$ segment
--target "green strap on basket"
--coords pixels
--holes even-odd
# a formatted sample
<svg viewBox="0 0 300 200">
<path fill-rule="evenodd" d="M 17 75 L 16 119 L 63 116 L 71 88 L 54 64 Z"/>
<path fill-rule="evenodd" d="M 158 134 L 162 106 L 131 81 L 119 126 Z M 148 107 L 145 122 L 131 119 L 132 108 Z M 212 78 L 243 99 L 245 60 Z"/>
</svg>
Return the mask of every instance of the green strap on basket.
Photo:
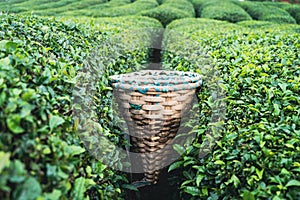
<svg viewBox="0 0 300 200">
<path fill-rule="evenodd" d="M 129 103 L 131 108 L 137 110 L 141 110 L 142 106 L 143 105 L 140 105 Z"/>
<path fill-rule="evenodd" d="M 146 94 L 148 90 L 148 88 L 143 88 L 145 89 L 138 88 L 138 92 L 143 93 L 141 94 Z"/>
</svg>

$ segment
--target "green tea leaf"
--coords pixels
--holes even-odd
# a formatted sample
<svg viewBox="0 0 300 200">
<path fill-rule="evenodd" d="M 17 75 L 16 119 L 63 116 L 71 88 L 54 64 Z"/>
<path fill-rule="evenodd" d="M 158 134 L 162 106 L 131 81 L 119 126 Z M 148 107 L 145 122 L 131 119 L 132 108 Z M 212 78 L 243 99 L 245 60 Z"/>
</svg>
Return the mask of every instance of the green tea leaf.
<svg viewBox="0 0 300 200">
<path fill-rule="evenodd" d="M 205 176 L 203 175 L 197 175 L 196 182 L 196 184 L 199 188 L 199 186 L 201 182 Z"/>
<path fill-rule="evenodd" d="M 46 193 L 42 196 L 47 200 L 59 200 L 61 195 L 62 195 L 62 192 L 59 190 L 55 189 L 50 193 Z"/>
<path fill-rule="evenodd" d="M 34 200 L 39 196 L 40 196 L 42 191 L 41 187 L 39 183 L 35 178 L 31 177 L 28 177 L 25 182 L 21 185 L 16 188 L 13 193 L 13 199 L 20 200 Z"/>
<path fill-rule="evenodd" d="M 11 62 L 9 58 L 7 57 L 0 59 L 0 62 L 1 70 L 11 70 L 12 69 L 11 64 Z"/>
<path fill-rule="evenodd" d="M 277 116 L 280 114 L 280 106 L 278 104 L 274 104 L 274 115 Z"/>
<path fill-rule="evenodd" d="M 235 187 L 237 188 L 240 183 L 240 181 L 238 177 L 234 174 L 233 174 L 230 180 L 232 180 L 232 182 L 233 182 Z"/>
<path fill-rule="evenodd" d="M 179 168 L 183 163 L 183 161 L 179 161 L 172 163 L 169 168 L 168 171 L 169 172 L 174 170 L 175 169 Z"/>
<path fill-rule="evenodd" d="M 174 146 L 173 147 L 176 152 L 180 155 L 184 154 L 185 150 L 185 148 L 178 144 L 174 144 Z"/>
<path fill-rule="evenodd" d="M 16 50 L 18 45 L 17 43 L 7 40 L 3 40 L 1 41 L 0 42 L 0 50 L 4 51 L 8 51 L 6 52 L 10 53 Z"/>
<path fill-rule="evenodd" d="M 187 193 L 193 195 L 191 196 L 196 196 L 200 194 L 200 190 L 198 188 L 190 186 L 188 186 L 184 188 L 184 191 Z"/>
<path fill-rule="evenodd" d="M 291 144 L 288 143 L 284 144 L 284 145 L 289 148 L 294 149 L 294 146 Z"/>
<path fill-rule="evenodd" d="M 277 84 L 279 85 L 283 92 L 286 92 L 287 84 L 285 83 L 281 83 Z"/>
<path fill-rule="evenodd" d="M 260 170 L 256 168 L 255 171 L 256 169 L 256 173 L 258 176 L 258 177 L 260 181 L 263 177 L 264 169 Z"/>
<path fill-rule="evenodd" d="M 23 127 L 22 129 L 20 122 L 21 124 L 21 117 L 17 114 L 11 114 L 13 115 L 9 115 L 6 121 L 7 123 L 8 128 L 14 133 L 17 134 L 23 133 L 24 131 Z"/>
<path fill-rule="evenodd" d="M 255 200 L 255 196 L 249 191 L 246 191 L 244 192 L 242 198 L 243 196 L 243 200 Z"/>
<path fill-rule="evenodd" d="M 64 119 L 58 116 L 53 116 L 50 118 L 49 125 L 51 131 L 58 126 L 64 123 L 65 121 Z"/>
<path fill-rule="evenodd" d="M 65 151 L 71 155 L 71 156 L 78 155 L 86 151 L 85 150 L 85 149 L 79 146 L 71 145 L 72 146 L 67 146 L 65 147 Z"/>
<path fill-rule="evenodd" d="M 84 199 L 84 194 L 87 188 L 85 188 L 85 179 L 82 177 L 78 178 L 77 178 L 74 183 L 74 188 L 73 186 L 72 194 L 71 194 L 73 198 L 72 199 L 76 200 L 80 200 Z"/>
<path fill-rule="evenodd" d="M 36 92 L 35 94 L 35 90 L 31 89 L 28 89 L 27 91 L 22 94 L 22 99 L 25 101 L 27 101 L 31 99 L 35 96 Z"/>
<path fill-rule="evenodd" d="M 8 153 L 6 153 L 2 151 L 0 151 L 0 175 L 1 173 L 4 168 L 5 167 L 9 165 L 10 161 L 10 155 L 9 151 Z"/>
<path fill-rule="evenodd" d="M 123 184 L 122 187 L 123 188 L 135 191 L 139 191 L 138 188 L 130 184 Z"/>
<path fill-rule="evenodd" d="M 286 185 L 286 187 L 297 186 L 295 187 L 300 187 L 300 181 L 296 180 L 290 180 Z"/>
<path fill-rule="evenodd" d="M 284 200 L 282 198 L 276 195 L 276 196 L 273 197 L 272 200 Z"/>
<path fill-rule="evenodd" d="M 225 165 L 225 163 L 223 161 L 219 160 L 218 160 L 214 162 L 214 164 L 219 165 Z"/>
</svg>

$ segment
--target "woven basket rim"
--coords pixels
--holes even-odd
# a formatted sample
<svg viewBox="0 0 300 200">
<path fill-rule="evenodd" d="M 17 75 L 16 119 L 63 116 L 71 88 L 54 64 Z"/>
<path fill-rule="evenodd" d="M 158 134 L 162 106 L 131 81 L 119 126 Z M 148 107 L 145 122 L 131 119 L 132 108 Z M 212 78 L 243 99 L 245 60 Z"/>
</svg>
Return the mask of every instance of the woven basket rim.
<svg viewBox="0 0 300 200">
<path fill-rule="evenodd" d="M 127 74 L 123 74 L 110 76 L 112 86 L 117 89 L 119 88 L 125 90 L 137 91 L 141 93 L 146 93 L 147 91 L 166 92 L 194 89 L 198 87 L 202 84 L 202 79 L 200 74 L 192 72 L 173 71 L 165 70 L 140 70 L 142 71 L 132 72 Z"/>
</svg>

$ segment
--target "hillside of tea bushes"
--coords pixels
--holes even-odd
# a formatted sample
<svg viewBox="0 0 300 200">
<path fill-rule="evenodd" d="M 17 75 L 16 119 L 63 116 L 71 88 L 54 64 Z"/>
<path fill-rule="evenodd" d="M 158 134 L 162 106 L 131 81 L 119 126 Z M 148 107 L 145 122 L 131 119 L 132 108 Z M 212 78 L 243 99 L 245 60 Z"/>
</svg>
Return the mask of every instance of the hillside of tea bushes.
<svg viewBox="0 0 300 200">
<path fill-rule="evenodd" d="M 157 19 L 165 26 L 174 20 L 183 18 L 194 17 L 205 18 L 235 22 L 250 20 L 270 21 L 277 23 L 292 23 L 290 24 L 300 23 L 300 4 L 292 4 L 273 2 L 240 1 L 234 0 L 154 0 L 67 0 L 57 0 L 53 1 L 37 0 L 8 0 L 0 2 L 0 11 L 3 11 L 15 13 L 32 14 L 46 16 L 75 16 L 104 17 L 112 17 L 133 15 L 136 16 L 149 16 Z"/>
<path fill-rule="evenodd" d="M 300 179 L 300 84 L 300 5 L 268 2 L 221 0 L 74 0 L 2 0 L 0 6 L 0 199 L 37 199 L 41 200 L 76 199 L 125 199 L 127 189 L 136 190 L 129 184 L 128 175 L 115 170 L 95 158 L 83 143 L 81 135 L 85 127 L 80 127 L 80 120 L 90 117 L 98 124 L 103 134 L 114 144 L 121 146 L 126 145 L 115 122 L 115 117 L 111 107 L 112 89 L 109 85 L 109 76 L 141 69 L 149 61 L 150 47 L 157 38 L 156 34 L 166 27 L 163 39 L 163 68 L 184 71 L 192 71 L 202 74 L 204 82 L 199 92 L 199 125 L 192 129 L 198 135 L 190 144 L 175 147 L 182 156 L 168 168 L 170 172 L 175 172 L 181 199 L 237 199 L 252 200 L 256 199 L 289 200 L 299 199 Z M 91 94 L 82 90 L 86 83 L 93 84 Z M 109 155 L 116 164 L 120 165 L 121 155 Z M 84 110 L 84 106 L 93 108 L 92 116 Z M 74 98 L 86 104 L 74 105 Z M 79 111 L 79 119 L 73 118 L 74 111 Z M 87 101 L 91 96 L 94 101 L 92 105 Z M 205 156 L 198 156 L 206 148 Z M 115 48 L 108 48 L 110 44 L 116 44 Z M 224 103 L 226 107 L 214 105 Z M 212 129 L 211 135 L 205 134 Z"/>
</svg>

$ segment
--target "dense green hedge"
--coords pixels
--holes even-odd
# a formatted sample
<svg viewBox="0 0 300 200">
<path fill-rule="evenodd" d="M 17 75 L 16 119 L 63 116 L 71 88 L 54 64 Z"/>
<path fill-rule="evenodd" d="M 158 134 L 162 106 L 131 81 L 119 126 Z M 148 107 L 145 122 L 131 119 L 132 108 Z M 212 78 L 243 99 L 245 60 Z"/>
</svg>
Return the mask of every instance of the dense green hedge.
<svg viewBox="0 0 300 200">
<path fill-rule="evenodd" d="M 293 4 L 290 4 L 282 2 L 271 2 L 267 1 L 265 2 L 260 2 L 259 4 L 266 6 L 273 6 L 278 7 L 282 9 L 284 9 L 291 6 Z"/>
<path fill-rule="evenodd" d="M 217 2 L 213 4 L 210 3 L 209 5 L 204 4 L 201 13 L 201 17 L 204 18 L 214 19 L 218 20 L 222 20 L 231 22 L 235 22 L 247 20 L 251 20 L 252 19 L 249 14 L 242 9 L 242 8 L 237 5 L 236 5 L 233 3 L 224 1 L 222 2 Z"/>
<path fill-rule="evenodd" d="M 85 68 L 85 72 L 92 70 L 98 70 L 93 74 L 96 81 L 97 94 L 93 98 L 97 99 L 93 105 L 96 109 L 93 119 L 102 126 L 103 131 L 110 140 L 116 143 L 121 142 L 117 133 L 117 129 L 113 129 L 114 123 L 112 112 L 109 108 L 111 92 L 108 86 L 108 75 L 122 73 L 133 70 L 132 66 L 137 66 L 146 61 L 148 54 L 146 46 L 151 42 L 150 35 L 139 32 L 135 32 L 130 41 L 119 40 L 118 36 L 121 28 L 130 30 L 133 24 L 139 28 L 146 26 L 161 26 L 157 21 L 147 18 L 115 18 L 116 29 L 112 25 L 108 28 L 109 20 L 101 24 L 91 23 L 86 20 L 86 25 L 81 25 L 68 20 L 68 22 L 60 22 L 50 19 L 1 14 L 0 27 L 0 143 L 0 193 L 1 199 L 58 199 L 123 199 L 124 192 L 121 192 L 121 185 L 127 182 L 125 175 L 110 168 L 94 158 L 86 149 L 79 137 L 77 120 L 73 121 L 72 113 L 75 108 L 73 104 L 74 85 L 77 81 L 77 75 L 82 69 L 84 61 L 97 46 L 103 47 L 107 40 L 112 41 L 115 37 L 119 44 L 128 45 L 137 45 L 132 49 L 120 56 L 122 57 L 99 66 L 96 58 L 93 53 L 89 64 L 90 68 Z M 102 30 L 101 26 L 106 27 Z"/>
<path fill-rule="evenodd" d="M 248 13 L 244 11 L 241 7 L 237 6 L 232 2 L 228 0 L 223 1 L 221 0 L 213 0 L 209 1 L 201 0 L 194 0 L 190 1 L 192 2 L 195 8 L 196 14 L 197 17 L 201 17 L 206 18 L 223 20 L 233 22 L 241 21 L 246 20 L 250 20 L 251 18 Z"/>
<path fill-rule="evenodd" d="M 112 0 L 105 3 L 97 5 L 90 7 L 77 10 L 68 11 L 62 12 L 64 13 L 59 13 L 59 15 L 75 16 L 94 16 L 98 14 L 99 12 L 99 10 L 103 10 L 110 9 L 117 7 L 121 7 L 127 5 L 131 3 L 131 0 Z M 53 9 L 49 11 L 45 10 L 47 11 L 42 11 L 41 14 L 45 13 L 51 15 Z"/>
<path fill-rule="evenodd" d="M 134 15 L 144 10 L 149 10 L 159 5 L 155 0 L 137 0 L 133 2 L 129 0 L 114 0 L 107 2 L 103 0 L 102 2 L 91 0 L 78 1 L 66 3 L 67 0 L 60 1 L 51 3 L 47 3 L 46 5 L 36 5 L 37 3 L 32 0 L 24 3 L 26 5 L 12 4 L 8 10 L 15 13 L 22 12 L 31 13 L 39 15 L 44 15 L 53 16 L 57 15 L 80 16 L 105 17 L 112 17 L 123 16 Z"/>
<path fill-rule="evenodd" d="M 300 33 L 300 26 L 295 24 L 278 24 L 274 26 L 274 23 L 267 21 L 260 21 L 252 20 L 250 21 L 246 21 L 238 22 L 239 25 L 248 27 L 249 28 L 253 28 L 260 29 L 258 28 L 269 29 L 273 29 L 277 31 L 290 32 Z"/>
<path fill-rule="evenodd" d="M 238 22 L 239 25 L 244 26 L 251 28 L 257 28 L 272 27 L 273 25 L 273 23 L 268 21 L 263 21 L 252 20 L 248 21 L 244 21 Z"/>
<path fill-rule="evenodd" d="M 286 23 L 295 24 L 296 22 L 294 18 L 293 18 L 287 13 L 289 15 L 281 14 L 283 15 L 275 14 L 270 13 L 269 15 L 266 15 L 260 18 L 260 20 L 267 21 L 269 21 L 277 23 Z M 271 6 L 269 9 L 273 9 Z"/>
<path fill-rule="evenodd" d="M 184 199 L 299 199 L 300 178 L 300 122 L 299 118 L 300 108 L 300 96 L 299 92 L 300 82 L 300 48 L 299 44 L 300 34 L 292 31 L 287 24 L 281 26 L 274 24 L 269 27 L 256 29 L 253 27 L 249 28 L 224 22 L 202 19 L 184 19 L 175 21 L 168 26 L 165 40 L 164 67 L 187 71 L 195 71 L 204 75 L 203 85 L 199 93 L 201 116 L 198 129 L 198 135 L 192 146 L 181 147 L 187 151 L 181 159 L 171 165 L 169 170 L 179 169 L 182 173 L 180 189 Z M 224 126 L 217 130 L 221 131 L 214 133 L 210 136 L 217 140 L 211 152 L 205 157 L 199 159 L 198 155 L 202 142 L 206 137 L 203 133 L 208 129 L 209 117 L 213 111 L 209 84 L 214 83 L 205 76 L 212 69 L 213 77 L 222 79 L 215 82 L 217 87 L 225 92 L 226 107 L 227 111 L 224 120 Z"/>
<path fill-rule="evenodd" d="M 251 17 L 256 20 L 269 21 L 279 23 L 292 23 L 290 24 L 296 23 L 296 20 L 286 11 L 278 7 L 271 6 L 267 6 L 260 2 L 248 2 L 244 1 L 246 2 L 236 2 L 247 12 L 248 12 Z"/>
<path fill-rule="evenodd" d="M 295 5 L 285 3 L 281 3 L 275 2 L 277 3 L 269 2 L 265 2 L 262 4 L 270 6 L 275 6 L 285 10 L 295 19 L 298 24 L 300 24 L 300 5 L 295 4 Z"/>
<path fill-rule="evenodd" d="M 75 2 L 79 2 L 81 0 L 60 0 L 56 1 L 38 0 L 29 0 L 31 1 L 27 1 L 21 2 L 22 3 L 8 1 L 3 3 L 4 4 L 0 4 L 0 10 L 3 10 L 16 13 L 29 11 L 38 10 L 42 10 L 56 8 L 66 6 Z M 104 1 L 99 0 L 101 1 L 97 3 L 103 3 Z"/>
<path fill-rule="evenodd" d="M 193 5 L 189 1 L 185 0 L 166 0 L 159 6 L 153 9 L 144 11 L 139 13 L 140 15 L 154 18 L 158 20 L 165 26 L 175 19 L 178 19 L 190 17 L 195 17 L 195 13 Z"/>
<path fill-rule="evenodd" d="M 292 5 L 294 6 L 287 7 L 285 10 L 290 13 L 291 16 L 294 17 L 294 18 L 299 25 L 300 23 L 300 5 Z"/>
<path fill-rule="evenodd" d="M 45 9 L 39 9 L 37 6 L 37 8 L 34 6 L 29 6 L 27 7 L 28 11 L 25 13 L 31 13 L 39 15 L 46 15 L 51 16 L 65 14 L 63 13 L 71 11 L 75 10 L 77 11 L 83 9 L 93 9 L 96 7 L 104 7 L 108 5 L 113 6 L 115 5 L 113 4 L 118 4 L 114 1 L 110 1 L 108 4 L 106 0 L 99 0 L 101 1 L 95 0 L 83 0 L 81 1 L 76 1 L 69 3 L 65 5 L 59 6 L 50 6 Z M 130 3 L 130 1 L 121 1 L 117 1 L 119 5 Z M 11 11 L 13 11 L 16 9 L 12 8 Z"/>
<path fill-rule="evenodd" d="M 99 10 L 95 11 L 94 15 L 91 16 L 98 17 L 110 17 L 121 16 L 134 15 L 144 10 L 149 10 L 158 6 L 158 4 L 156 0 L 137 0 L 132 3 L 127 5 L 126 5 L 118 7 L 108 8 L 104 10 Z"/>
<path fill-rule="evenodd" d="M 113 0 L 109 1 L 103 0 L 98 1 L 96 0 L 80 0 L 72 1 L 68 0 L 50 1 L 39 1 L 39 3 L 35 0 L 29 0 L 31 1 L 26 1 L 22 3 L 8 2 L 0 4 L 0 10 L 16 13 L 29 13 L 27 14 L 33 13 L 39 15 L 46 15 L 50 16 L 57 15 L 70 15 L 74 16 L 83 15 L 89 16 L 97 14 L 101 10 L 110 9 L 114 7 L 120 7 L 131 3 L 131 0 Z"/>
</svg>

